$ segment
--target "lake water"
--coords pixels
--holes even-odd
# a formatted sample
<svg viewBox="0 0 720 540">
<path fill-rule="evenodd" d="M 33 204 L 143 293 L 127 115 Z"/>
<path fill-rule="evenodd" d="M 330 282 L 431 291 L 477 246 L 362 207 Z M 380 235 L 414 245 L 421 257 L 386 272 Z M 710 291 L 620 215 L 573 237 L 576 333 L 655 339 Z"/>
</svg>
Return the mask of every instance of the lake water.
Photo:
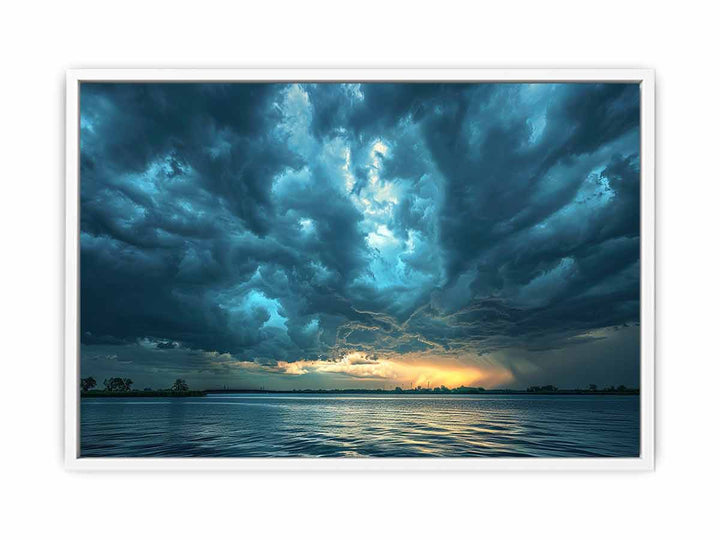
<svg viewBox="0 0 720 540">
<path fill-rule="evenodd" d="M 635 457 L 639 455 L 639 396 L 467 395 L 456 396 L 406 395 L 346 395 L 235 394 L 188 398 L 83 398 L 81 405 L 81 457 L 335 457 L 583 457 L 596 456 Z"/>
</svg>

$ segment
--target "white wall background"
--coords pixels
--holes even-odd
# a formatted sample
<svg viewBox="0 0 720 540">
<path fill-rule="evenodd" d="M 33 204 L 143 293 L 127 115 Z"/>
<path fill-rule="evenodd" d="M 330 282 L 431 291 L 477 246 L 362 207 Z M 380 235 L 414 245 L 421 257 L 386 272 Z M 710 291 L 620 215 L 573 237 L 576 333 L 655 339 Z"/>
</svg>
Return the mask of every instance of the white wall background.
<svg viewBox="0 0 720 540">
<path fill-rule="evenodd" d="M 8 538 L 52 537 L 88 531 L 100 538 L 150 537 L 211 538 L 218 536 L 350 538 L 424 536 L 638 538 L 652 533 L 706 539 L 716 527 L 718 371 L 718 197 L 719 90 L 717 19 L 710 2 L 567 1 L 480 2 L 287 2 L 160 2 L 125 0 L 113 2 L 16 2 L 3 5 L 0 38 L 3 71 L 0 126 L 1 235 L 2 374 L 1 531 Z M 653 473 L 382 474 L 68 473 L 62 466 L 63 146 L 64 69 L 75 67 L 240 67 L 246 66 L 647 67 L 657 69 L 657 289 L 657 470 Z"/>
</svg>

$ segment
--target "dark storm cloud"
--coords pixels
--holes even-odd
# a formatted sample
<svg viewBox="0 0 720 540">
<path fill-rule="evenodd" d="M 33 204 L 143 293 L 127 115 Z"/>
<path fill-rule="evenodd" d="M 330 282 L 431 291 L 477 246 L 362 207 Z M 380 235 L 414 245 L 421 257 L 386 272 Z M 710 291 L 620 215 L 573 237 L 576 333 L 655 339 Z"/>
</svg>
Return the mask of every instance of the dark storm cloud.
<svg viewBox="0 0 720 540">
<path fill-rule="evenodd" d="M 308 359 L 332 359 L 355 350 L 380 356 L 425 351 L 485 354 L 507 350 L 554 351 L 561 356 L 583 340 L 607 339 L 595 331 L 639 322 L 639 86 L 610 84 L 363 84 L 82 84 L 81 99 L 81 332 L 83 346 L 122 350 L 122 344 L 143 344 L 143 365 L 151 369 L 175 360 L 180 369 L 200 369 L 225 352 L 239 361 L 264 365 Z"/>
</svg>

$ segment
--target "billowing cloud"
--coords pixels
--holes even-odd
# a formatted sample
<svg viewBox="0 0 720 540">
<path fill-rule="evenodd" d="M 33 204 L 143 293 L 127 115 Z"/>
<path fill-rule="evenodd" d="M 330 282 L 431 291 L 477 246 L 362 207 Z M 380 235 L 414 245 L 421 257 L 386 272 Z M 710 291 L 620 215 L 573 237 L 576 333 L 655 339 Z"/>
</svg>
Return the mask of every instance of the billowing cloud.
<svg viewBox="0 0 720 540">
<path fill-rule="evenodd" d="M 236 84 L 85 83 L 81 89 L 81 328 L 83 373 L 127 372 L 150 383 L 177 374 L 211 385 L 252 381 L 252 376 L 303 378 L 317 386 L 407 381 L 445 384 L 455 372 L 465 382 L 511 386 L 538 382 L 576 384 L 638 384 L 639 365 L 639 86 L 620 84 Z"/>
</svg>

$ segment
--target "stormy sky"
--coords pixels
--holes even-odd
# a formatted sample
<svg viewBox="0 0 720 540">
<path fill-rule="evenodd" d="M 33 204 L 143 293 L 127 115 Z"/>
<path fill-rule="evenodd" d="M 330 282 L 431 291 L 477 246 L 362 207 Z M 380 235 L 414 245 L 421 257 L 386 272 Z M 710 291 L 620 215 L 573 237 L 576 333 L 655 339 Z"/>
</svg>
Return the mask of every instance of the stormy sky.
<svg viewBox="0 0 720 540">
<path fill-rule="evenodd" d="M 81 373 L 99 380 L 114 375 L 133 378 L 136 387 L 167 387 L 179 376 L 196 388 L 392 388 L 409 384 L 522 388 L 535 383 L 567 387 L 639 385 L 639 86 L 632 84 L 356 84 L 82 83 L 80 105 Z"/>
</svg>

